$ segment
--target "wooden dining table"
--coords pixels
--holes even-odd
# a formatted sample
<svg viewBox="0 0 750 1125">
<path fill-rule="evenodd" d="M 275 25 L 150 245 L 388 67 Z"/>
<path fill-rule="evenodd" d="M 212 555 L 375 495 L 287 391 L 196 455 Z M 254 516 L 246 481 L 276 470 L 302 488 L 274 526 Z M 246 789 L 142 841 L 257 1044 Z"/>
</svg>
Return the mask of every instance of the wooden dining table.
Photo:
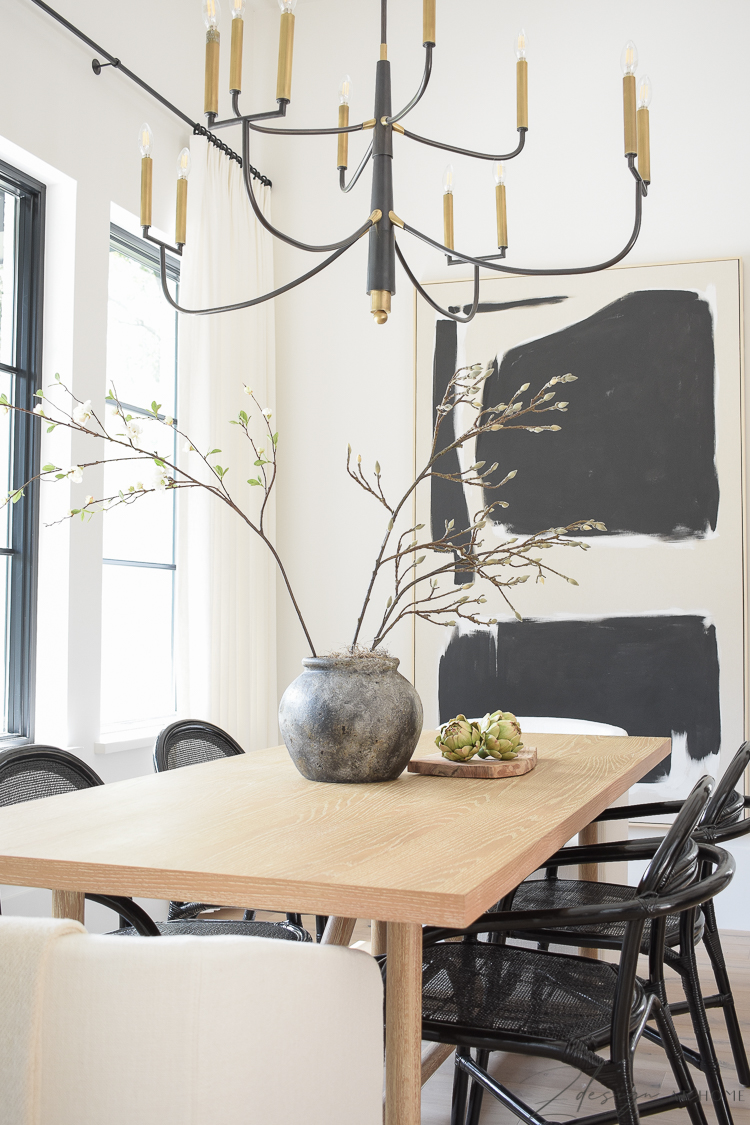
<svg viewBox="0 0 750 1125">
<path fill-rule="evenodd" d="M 0 879 L 2 883 L 53 889 L 54 910 L 59 916 L 82 917 L 82 892 L 221 904 L 330 915 L 324 942 L 349 945 L 357 917 L 373 919 L 373 953 L 387 952 L 385 1125 L 419 1125 L 421 1085 L 451 1050 L 436 1044 L 421 1056 L 421 925 L 461 927 L 471 923 L 547 859 L 670 752 L 669 738 L 545 735 L 532 736 L 539 753 L 536 769 L 523 776 L 498 779 L 472 779 L 404 773 L 394 782 L 365 785 L 312 783 L 299 774 L 282 746 L 0 809 Z M 434 732 L 424 732 L 415 755 L 435 753 Z"/>
</svg>

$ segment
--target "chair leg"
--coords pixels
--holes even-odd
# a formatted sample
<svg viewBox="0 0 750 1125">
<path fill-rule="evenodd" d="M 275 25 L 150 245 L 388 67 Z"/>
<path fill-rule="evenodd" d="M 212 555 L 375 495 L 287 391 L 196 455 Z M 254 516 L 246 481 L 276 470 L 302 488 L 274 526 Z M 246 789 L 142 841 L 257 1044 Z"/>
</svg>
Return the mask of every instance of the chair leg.
<svg viewBox="0 0 750 1125">
<path fill-rule="evenodd" d="M 479 1125 L 479 1121 L 483 1099 L 484 1089 L 480 1084 L 475 1081 L 472 1082 L 469 1096 L 468 1111 L 466 1119 L 466 1125 Z M 486 1071 L 490 1055 L 490 1051 L 485 1049 L 481 1049 L 477 1051 L 476 1064 Z"/>
<path fill-rule="evenodd" d="M 254 921 L 256 912 L 254 909 L 249 908 L 244 910 L 243 919 L 245 921 Z"/>
<path fill-rule="evenodd" d="M 454 1073 L 450 1125 L 465 1125 L 466 1105 L 469 1076 L 456 1063 Z M 455 1052 L 456 1060 L 461 1056 L 466 1057 L 470 1056 L 469 1048 L 457 1047 Z"/>
<path fill-rule="evenodd" d="M 328 921 L 328 916 L 316 915 L 316 940 L 318 944 L 320 944 Z"/>
<path fill-rule="evenodd" d="M 668 1008 L 662 1005 L 657 998 L 654 1003 L 653 1011 L 662 1040 L 663 1045 L 679 1090 L 691 1096 L 686 1106 L 692 1125 L 708 1125 L 707 1120 L 691 1075 L 682 1053 L 681 1045 Z"/>
<path fill-rule="evenodd" d="M 726 998 L 722 1006 L 738 1079 L 743 1086 L 750 1087 L 750 1068 L 735 1008 L 734 1000 L 724 958 L 712 900 L 702 906 L 705 922 L 703 941 L 711 962 L 713 972 L 719 992 Z"/>
<path fill-rule="evenodd" d="M 711 1035 L 700 985 L 693 941 L 689 939 L 681 950 L 682 969 L 680 974 L 685 994 L 701 1060 L 701 1069 L 704 1074 L 719 1125 L 732 1125 L 732 1117 L 713 1041 Z"/>
</svg>

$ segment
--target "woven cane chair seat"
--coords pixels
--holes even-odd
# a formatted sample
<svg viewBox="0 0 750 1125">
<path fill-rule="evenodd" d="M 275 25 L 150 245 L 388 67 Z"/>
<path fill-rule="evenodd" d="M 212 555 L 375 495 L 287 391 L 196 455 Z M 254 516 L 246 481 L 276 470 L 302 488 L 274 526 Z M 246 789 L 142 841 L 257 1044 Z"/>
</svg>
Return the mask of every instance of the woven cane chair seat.
<svg viewBox="0 0 750 1125">
<path fill-rule="evenodd" d="M 602 961 L 479 941 L 438 944 L 423 950 L 423 1029 L 446 1042 L 461 1042 L 461 1028 L 471 1029 L 468 1038 L 511 1039 L 546 1041 L 569 1045 L 567 1051 L 573 1055 L 590 1052 L 609 1040 L 617 977 L 616 967 Z M 640 984 L 636 985 L 632 1013 L 634 1027 L 647 1003 Z"/>
<path fill-rule="evenodd" d="M 241 920 L 209 920 L 188 919 L 175 921 L 157 922 L 157 928 L 162 936 L 239 936 L 269 938 L 288 941 L 311 942 L 312 938 L 306 930 L 286 922 L 247 921 Z M 134 927 L 125 927 L 112 932 L 111 936 L 137 937 L 137 932 Z"/>
<path fill-rule="evenodd" d="M 611 904 L 631 900 L 635 892 L 634 888 L 624 885 L 578 880 L 527 880 L 518 887 L 513 898 L 512 910 L 530 910 L 540 913 L 545 910 L 578 906 Z M 580 938 L 587 936 L 591 939 L 618 949 L 624 937 L 626 922 L 612 922 L 593 926 L 555 928 L 555 943 L 560 944 L 560 935 L 564 933 L 575 934 Z M 667 918 L 666 945 L 671 946 L 679 944 L 679 916 L 672 915 Z M 645 927 L 641 947 L 642 953 L 648 953 L 650 938 L 650 928 Z M 702 935 L 703 923 L 702 917 L 699 912 L 696 922 L 695 940 L 699 941 Z M 577 944 L 587 945 L 585 941 L 580 940 Z"/>
</svg>

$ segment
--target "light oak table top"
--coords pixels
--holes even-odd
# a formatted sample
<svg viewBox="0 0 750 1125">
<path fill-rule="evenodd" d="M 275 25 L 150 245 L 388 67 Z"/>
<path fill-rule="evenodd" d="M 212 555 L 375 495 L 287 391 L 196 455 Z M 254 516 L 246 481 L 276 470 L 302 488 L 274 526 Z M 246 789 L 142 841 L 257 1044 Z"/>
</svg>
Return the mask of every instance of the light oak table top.
<svg viewBox="0 0 750 1125">
<path fill-rule="evenodd" d="M 521 777 L 492 780 L 435 777 L 405 773 L 395 782 L 370 785 L 324 785 L 306 781 L 296 770 L 283 746 L 199 765 L 0 809 L 0 883 L 222 904 L 250 903 L 252 907 L 461 927 L 468 924 L 524 878 L 670 752 L 670 739 L 549 735 L 534 735 L 530 741 L 539 748 L 537 769 Z M 434 732 L 424 733 L 416 754 L 434 753 Z"/>
</svg>

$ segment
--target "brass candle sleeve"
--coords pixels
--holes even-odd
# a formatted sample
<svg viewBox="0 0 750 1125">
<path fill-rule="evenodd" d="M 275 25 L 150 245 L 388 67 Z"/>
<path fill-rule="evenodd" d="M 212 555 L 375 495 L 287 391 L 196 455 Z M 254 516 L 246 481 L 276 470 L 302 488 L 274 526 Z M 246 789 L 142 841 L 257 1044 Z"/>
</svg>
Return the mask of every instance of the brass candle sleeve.
<svg viewBox="0 0 750 1125">
<path fill-rule="evenodd" d="M 623 77 L 623 101 L 624 123 L 624 152 L 625 156 L 637 153 L 636 101 L 636 80 L 635 75 L 629 74 Z"/>
<path fill-rule="evenodd" d="M 430 45 L 434 46 L 436 41 L 436 0 L 423 0 L 423 45 Z"/>
<path fill-rule="evenodd" d="M 444 224 L 444 245 L 451 249 L 454 249 L 454 232 L 453 209 L 453 196 L 452 192 L 445 192 L 443 196 Z"/>
<path fill-rule="evenodd" d="M 637 138 L 638 160 L 638 171 L 644 182 L 648 184 L 651 180 L 650 165 L 650 133 L 649 110 L 645 105 L 637 109 Z"/>
<path fill-rule="evenodd" d="M 387 290 L 371 290 L 371 311 L 376 324 L 383 324 L 387 322 L 388 316 L 391 310 L 391 293 Z"/>
<path fill-rule="evenodd" d="M 141 167 L 141 189 L 140 222 L 141 227 L 150 227 L 152 224 L 152 173 L 153 165 L 151 156 L 146 156 L 142 158 Z"/>
<path fill-rule="evenodd" d="M 186 242 L 187 195 L 188 182 L 186 178 L 178 178 L 177 183 L 176 206 L 175 239 L 175 243 L 183 246 Z"/>
<path fill-rule="evenodd" d="M 206 38 L 205 89 L 204 94 L 204 114 L 210 114 L 217 115 L 219 106 L 219 69 L 220 33 L 215 28 L 208 28 Z"/>
<path fill-rule="evenodd" d="M 348 165 L 348 133 L 343 133 L 338 135 L 338 145 L 337 168 L 347 169 Z M 348 104 L 339 104 L 338 125 L 340 128 L 349 126 L 349 108 Z"/>
<path fill-rule="evenodd" d="M 497 244 L 499 249 L 507 248 L 508 244 L 507 233 L 506 194 L 506 189 L 504 184 L 497 184 L 496 189 L 497 236 L 498 240 Z"/>
<path fill-rule="evenodd" d="M 230 92 L 241 92 L 242 76 L 242 61 L 244 21 L 242 17 L 232 18 L 230 66 Z"/>
<path fill-rule="evenodd" d="M 278 63 L 276 100 L 289 102 L 291 98 L 291 88 L 295 15 L 291 12 L 283 12 L 281 16 Z"/>
<path fill-rule="evenodd" d="M 519 59 L 517 62 L 517 129 L 528 129 L 528 64 L 526 59 Z"/>
</svg>

